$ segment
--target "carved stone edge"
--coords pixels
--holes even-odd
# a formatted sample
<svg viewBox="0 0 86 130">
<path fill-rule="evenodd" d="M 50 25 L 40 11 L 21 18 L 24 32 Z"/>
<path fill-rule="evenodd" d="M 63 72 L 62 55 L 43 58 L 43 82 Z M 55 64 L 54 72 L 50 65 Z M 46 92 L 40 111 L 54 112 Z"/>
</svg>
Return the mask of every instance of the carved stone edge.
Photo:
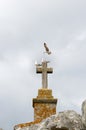
<svg viewBox="0 0 86 130">
<path fill-rule="evenodd" d="M 48 103 L 53 104 L 57 104 L 58 99 L 43 99 L 33 98 L 33 109 L 34 107 L 34 103 Z"/>
</svg>

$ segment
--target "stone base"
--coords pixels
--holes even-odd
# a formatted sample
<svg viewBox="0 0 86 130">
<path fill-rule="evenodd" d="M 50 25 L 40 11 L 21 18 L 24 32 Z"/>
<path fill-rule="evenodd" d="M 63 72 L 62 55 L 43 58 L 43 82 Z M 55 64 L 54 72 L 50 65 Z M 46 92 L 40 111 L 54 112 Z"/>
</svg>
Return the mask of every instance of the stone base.
<svg viewBox="0 0 86 130">
<path fill-rule="evenodd" d="M 37 98 L 33 98 L 33 102 L 34 114 L 34 120 L 42 120 L 52 115 L 56 114 L 56 109 L 57 99 L 54 99 L 52 95 L 52 90 L 50 89 L 40 89 L 38 90 L 38 94 Z"/>
<path fill-rule="evenodd" d="M 54 97 L 52 95 L 52 90 L 50 89 L 38 89 L 38 94 L 37 98 L 44 98 L 42 99 L 49 98 L 49 99 Z"/>
</svg>

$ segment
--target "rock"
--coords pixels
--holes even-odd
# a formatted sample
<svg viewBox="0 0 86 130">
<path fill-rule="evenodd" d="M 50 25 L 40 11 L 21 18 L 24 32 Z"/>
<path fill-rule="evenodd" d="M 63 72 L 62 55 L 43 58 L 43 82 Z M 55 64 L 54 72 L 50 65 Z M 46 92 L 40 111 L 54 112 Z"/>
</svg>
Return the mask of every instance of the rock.
<svg viewBox="0 0 86 130">
<path fill-rule="evenodd" d="M 40 123 L 35 125 L 33 125 L 19 129 L 19 128 L 15 130 L 57 130 L 57 128 L 60 130 L 61 127 L 61 130 L 78 130 L 82 129 L 82 117 L 74 111 L 68 110 L 69 111 L 60 112 L 55 115 L 51 115 L 53 116 L 47 118 Z"/>
<path fill-rule="evenodd" d="M 14 130 L 37 130 L 37 129 L 39 126 L 39 124 L 36 124 L 29 126 L 21 128 L 22 127 L 14 127 Z"/>
<path fill-rule="evenodd" d="M 83 100 L 82 107 L 82 121 L 83 129 L 86 129 L 86 99 L 84 102 Z"/>
<path fill-rule="evenodd" d="M 82 129 L 82 127 L 81 116 L 74 111 L 63 111 L 65 112 L 61 112 L 48 118 L 42 122 L 42 125 L 40 122 L 40 125 L 38 129 L 36 130 L 43 130 L 47 128 L 47 130 L 52 130 L 53 127 L 58 128 L 63 128 L 67 129 L 68 128 L 70 130 L 74 130 L 72 129 L 78 130 Z M 41 125 L 41 129 L 40 127 Z"/>
</svg>

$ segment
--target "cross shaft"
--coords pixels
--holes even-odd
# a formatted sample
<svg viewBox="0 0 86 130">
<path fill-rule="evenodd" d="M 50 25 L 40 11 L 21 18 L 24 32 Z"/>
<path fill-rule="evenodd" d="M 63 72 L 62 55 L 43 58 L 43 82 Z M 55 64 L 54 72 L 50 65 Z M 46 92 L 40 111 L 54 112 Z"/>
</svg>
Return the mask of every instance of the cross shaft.
<svg viewBox="0 0 86 130">
<path fill-rule="evenodd" d="M 48 79 L 47 76 L 48 78 L 47 74 L 49 73 L 53 73 L 53 69 L 52 68 L 48 68 L 47 65 L 48 62 L 47 61 L 43 61 L 41 66 L 37 66 L 36 71 L 38 73 L 42 73 L 42 88 L 48 88 Z"/>
</svg>

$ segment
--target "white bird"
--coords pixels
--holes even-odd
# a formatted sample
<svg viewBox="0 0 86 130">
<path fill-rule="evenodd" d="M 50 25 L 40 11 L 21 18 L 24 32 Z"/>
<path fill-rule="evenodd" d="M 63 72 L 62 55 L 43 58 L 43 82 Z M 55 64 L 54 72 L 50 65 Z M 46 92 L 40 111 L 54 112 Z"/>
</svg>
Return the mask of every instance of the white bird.
<svg viewBox="0 0 86 130">
<path fill-rule="evenodd" d="M 35 61 L 35 66 L 42 66 L 42 65 L 37 63 L 37 61 Z"/>
<path fill-rule="evenodd" d="M 52 53 L 51 52 L 47 46 L 47 45 L 48 44 L 44 43 L 45 50 L 48 55 Z"/>
</svg>

